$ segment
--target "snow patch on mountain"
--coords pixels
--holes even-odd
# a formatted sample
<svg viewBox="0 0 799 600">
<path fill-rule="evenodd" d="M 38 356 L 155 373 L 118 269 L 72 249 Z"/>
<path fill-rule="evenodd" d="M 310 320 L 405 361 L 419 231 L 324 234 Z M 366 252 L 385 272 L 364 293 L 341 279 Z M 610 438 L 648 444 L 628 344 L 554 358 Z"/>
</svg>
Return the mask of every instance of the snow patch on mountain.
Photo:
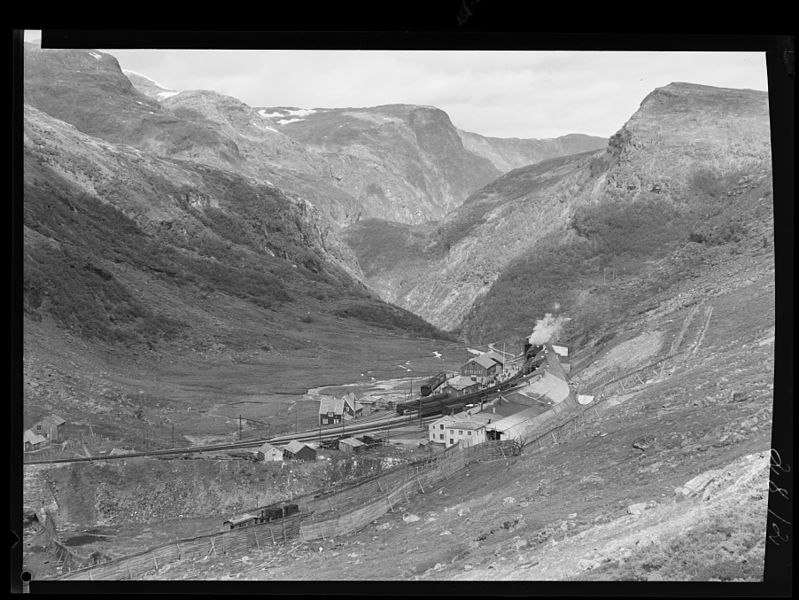
<svg viewBox="0 0 799 600">
<path fill-rule="evenodd" d="M 299 122 L 299 121 L 305 120 L 301 118 L 296 118 L 294 119 L 282 119 L 277 121 L 279 124 L 284 125 L 295 122 Z"/>
<path fill-rule="evenodd" d="M 298 109 L 294 110 L 289 110 L 285 111 L 286 115 L 298 117 L 305 117 L 318 111 L 315 109 Z"/>
<path fill-rule="evenodd" d="M 89 52 L 89 55 L 96 59 L 97 60 L 101 60 L 101 56 L 98 54 L 94 52 Z"/>
</svg>

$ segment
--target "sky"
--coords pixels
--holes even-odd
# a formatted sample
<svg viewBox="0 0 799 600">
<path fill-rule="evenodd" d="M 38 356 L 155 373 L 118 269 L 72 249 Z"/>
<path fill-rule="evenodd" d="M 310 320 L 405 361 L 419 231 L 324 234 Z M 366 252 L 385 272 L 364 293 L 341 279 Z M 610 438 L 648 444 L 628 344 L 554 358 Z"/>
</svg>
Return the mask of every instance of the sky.
<svg viewBox="0 0 799 600">
<path fill-rule="evenodd" d="M 145 75 L 172 90 L 208 89 L 235 97 L 253 107 L 291 106 L 301 108 L 359 107 L 398 103 L 435 106 L 447 112 L 456 128 L 493 137 L 550 138 L 574 132 L 607 137 L 618 131 L 652 90 L 676 81 L 723 87 L 767 90 L 765 52 L 718 52 L 462 51 L 278 50 L 143 50 L 97 49 L 115 56 L 122 67 Z M 26 41 L 34 41 L 39 33 L 26 31 Z"/>
</svg>

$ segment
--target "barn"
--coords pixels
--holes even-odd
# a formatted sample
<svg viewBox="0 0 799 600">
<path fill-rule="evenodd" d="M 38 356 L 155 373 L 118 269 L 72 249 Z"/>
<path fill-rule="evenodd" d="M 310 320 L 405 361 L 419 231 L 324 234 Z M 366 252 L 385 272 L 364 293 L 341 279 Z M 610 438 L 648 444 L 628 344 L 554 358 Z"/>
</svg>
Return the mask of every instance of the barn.
<svg viewBox="0 0 799 600">
<path fill-rule="evenodd" d="M 291 440 L 283 450 L 284 459 L 290 459 L 310 461 L 316 460 L 316 450 L 307 445 L 295 440 Z"/>
</svg>

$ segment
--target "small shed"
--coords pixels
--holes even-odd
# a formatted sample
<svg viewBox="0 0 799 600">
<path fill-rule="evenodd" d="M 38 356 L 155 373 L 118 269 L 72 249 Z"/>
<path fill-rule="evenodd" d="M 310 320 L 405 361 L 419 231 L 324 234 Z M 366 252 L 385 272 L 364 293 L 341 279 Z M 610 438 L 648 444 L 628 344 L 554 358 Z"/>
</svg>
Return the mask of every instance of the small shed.
<svg viewBox="0 0 799 600">
<path fill-rule="evenodd" d="M 382 446 L 384 442 L 380 437 L 373 436 L 369 435 L 362 435 L 359 439 L 368 447 L 375 447 Z"/>
<path fill-rule="evenodd" d="M 339 450 L 346 453 L 351 454 L 357 453 L 365 449 L 366 445 L 361 441 L 352 437 L 347 438 L 339 440 Z"/>
<path fill-rule="evenodd" d="M 265 462 L 282 461 L 284 457 L 284 451 L 267 442 L 265 443 L 257 449 L 257 460 Z"/>
<path fill-rule="evenodd" d="M 316 450 L 307 445 L 295 440 L 291 440 L 284 449 L 283 452 L 284 459 L 290 459 L 310 461 L 316 460 Z"/>
<path fill-rule="evenodd" d="M 36 433 L 30 429 L 29 429 L 24 432 L 23 436 L 24 450 L 27 451 L 39 449 L 48 443 L 48 440 L 44 437 Z"/>
<path fill-rule="evenodd" d="M 35 433 L 46 437 L 49 441 L 53 442 L 62 440 L 62 430 L 65 423 L 64 419 L 57 415 L 52 414 L 45 417 L 35 424 L 33 428 L 32 428 Z"/>
</svg>

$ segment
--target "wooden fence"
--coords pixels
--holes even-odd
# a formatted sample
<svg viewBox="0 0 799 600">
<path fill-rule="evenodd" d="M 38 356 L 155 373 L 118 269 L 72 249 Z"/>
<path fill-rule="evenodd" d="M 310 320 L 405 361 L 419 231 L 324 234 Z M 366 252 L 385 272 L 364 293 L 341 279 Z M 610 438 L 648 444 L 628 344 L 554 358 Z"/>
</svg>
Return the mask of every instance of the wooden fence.
<svg viewBox="0 0 799 600">
<path fill-rule="evenodd" d="M 456 447 L 424 461 L 395 467 L 369 480 L 346 488 L 328 496 L 315 498 L 313 493 L 291 500 L 300 506 L 303 512 L 279 521 L 172 542 L 129 556 L 119 558 L 91 567 L 72 571 L 58 578 L 68 580 L 110 580 L 133 579 L 161 566 L 186 559 L 193 559 L 279 544 L 298 537 L 304 541 L 341 535 L 357 530 L 394 508 L 403 498 L 408 499 L 411 494 L 424 491 L 472 462 L 510 456 L 520 453 L 518 444 L 512 441 L 497 441 L 478 445 L 463 449 Z M 309 510 L 342 511 L 351 508 L 352 500 L 379 491 L 378 499 L 363 507 L 321 522 L 308 522 Z"/>
<path fill-rule="evenodd" d="M 62 543 L 59 538 L 57 532 L 54 518 L 51 512 L 46 510 L 40 513 L 37 512 L 37 519 L 42 528 L 42 532 L 45 537 L 47 550 L 62 564 L 63 568 L 69 570 L 78 569 L 96 564 L 99 555 L 95 554 L 88 557 L 84 557 L 71 550 Z"/>
<path fill-rule="evenodd" d="M 115 580 L 134 579 L 150 571 L 172 563 L 187 559 L 196 559 L 254 548 L 277 545 L 298 536 L 301 519 L 308 515 L 298 514 L 275 522 L 206 535 L 191 539 L 168 543 L 136 554 L 123 557 L 92 567 L 71 572 L 58 579 L 71 580 Z"/>
<path fill-rule="evenodd" d="M 305 541 L 330 538 L 359 530 L 381 516 L 390 511 L 403 500 L 408 501 L 413 494 L 423 493 L 471 463 L 519 454 L 519 445 L 512 441 L 492 441 L 462 449 L 455 447 L 439 457 L 432 459 L 423 467 L 409 465 L 397 474 L 394 485 L 390 487 L 384 482 L 386 492 L 373 502 L 353 511 L 321 522 L 303 522 L 300 529 L 300 540 Z"/>
</svg>

